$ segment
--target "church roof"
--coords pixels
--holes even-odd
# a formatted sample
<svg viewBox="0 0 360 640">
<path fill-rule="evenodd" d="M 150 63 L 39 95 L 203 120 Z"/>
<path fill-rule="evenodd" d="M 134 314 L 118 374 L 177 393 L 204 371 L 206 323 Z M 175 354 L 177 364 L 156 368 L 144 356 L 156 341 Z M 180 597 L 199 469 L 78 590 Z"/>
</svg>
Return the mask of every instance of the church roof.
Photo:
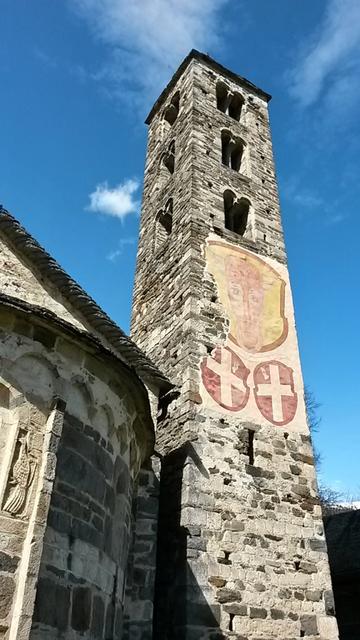
<svg viewBox="0 0 360 640">
<path fill-rule="evenodd" d="M 70 277 L 56 261 L 22 226 L 9 212 L 0 205 L 0 231 L 7 239 L 9 243 L 26 261 L 34 266 L 41 276 L 47 279 L 71 305 L 74 310 L 78 311 L 96 333 L 101 335 L 119 356 L 123 360 L 134 369 L 138 376 L 151 386 L 156 386 L 162 391 L 169 391 L 173 386 L 169 380 L 150 360 L 122 330 L 99 306 L 74 279 Z"/>
<path fill-rule="evenodd" d="M 261 89 L 248 80 L 230 70 L 219 63 L 208 55 L 193 49 L 192 49 L 182 62 L 168 84 L 157 99 L 145 121 L 146 124 L 150 124 L 154 115 L 164 102 L 178 80 L 192 60 L 197 60 L 222 75 L 227 77 L 245 87 L 268 102 L 271 100 L 271 95 Z"/>
</svg>

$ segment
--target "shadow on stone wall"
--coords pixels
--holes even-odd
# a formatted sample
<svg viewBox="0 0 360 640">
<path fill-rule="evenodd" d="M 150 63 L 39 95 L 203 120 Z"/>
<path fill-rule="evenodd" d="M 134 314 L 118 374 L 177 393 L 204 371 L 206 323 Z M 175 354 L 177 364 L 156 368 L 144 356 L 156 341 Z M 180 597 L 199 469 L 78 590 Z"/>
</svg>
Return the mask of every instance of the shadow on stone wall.
<svg viewBox="0 0 360 640">
<path fill-rule="evenodd" d="M 340 640 L 357 640 L 360 636 L 360 609 L 359 605 L 360 599 L 360 510 L 331 514 L 324 519 L 331 574 L 333 585 L 336 613 L 339 629 Z"/>
<path fill-rule="evenodd" d="M 189 558 L 196 558 L 203 545 L 200 527 L 196 526 L 187 527 L 181 526 L 181 498 L 185 465 L 189 463 L 194 464 L 203 476 L 207 478 L 208 474 L 191 443 L 185 443 L 182 447 L 163 458 L 161 471 L 159 521 L 157 559 L 157 570 L 155 587 L 154 625 L 153 636 L 154 640 L 199 640 L 207 638 L 211 640 L 225 640 L 226 636 L 221 631 L 219 625 L 220 606 L 208 604 L 188 562 Z"/>
</svg>

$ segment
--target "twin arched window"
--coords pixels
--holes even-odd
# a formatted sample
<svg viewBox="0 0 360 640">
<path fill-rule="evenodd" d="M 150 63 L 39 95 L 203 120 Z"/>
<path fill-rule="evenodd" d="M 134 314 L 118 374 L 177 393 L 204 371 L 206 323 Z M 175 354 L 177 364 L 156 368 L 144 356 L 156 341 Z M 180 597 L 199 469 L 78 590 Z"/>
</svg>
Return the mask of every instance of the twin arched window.
<svg viewBox="0 0 360 640">
<path fill-rule="evenodd" d="M 225 228 L 243 237 L 248 228 L 248 222 L 250 207 L 250 202 L 246 197 L 237 198 L 234 192 L 227 188 L 223 195 L 224 208 Z M 238 172 L 244 173 L 244 156 L 245 144 L 239 137 L 235 137 L 229 130 L 222 130 L 221 135 L 221 142 L 222 164 Z M 218 111 L 219 110 L 239 122 L 244 102 L 244 100 L 240 93 L 230 91 L 229 87 L 223 82 L 219 81 L 216 86 L 216 98 Z"/>
<path fill-rule="evenodd" d="M 173 199 L 171 197 L 166 203 L 164 209 L 159 211 L 156 218 L 155 241 L 155 249 L 160 248 L 166 241 L 170 235 L 172 230 L 173 203 Z"/>
<path fill-rule="evenodd" d="M 176 92 L 172 97 L 169 103 L 165 108 L 163 117 L 172 127 L 178 115 L 179 111 L 180 97 L 180 93 Z"/>
<path fill-rule="evenodd" d="M 243 237 L 247 229 L 250 206 L 249 200 L 242 196 L 239 200 L 234 193 L 228 189 L 223 193 L 225 224 L 225 228 Z M 238 137 L 234 137 L 230 130 L 222 130 L 221 135 L 221 142 L 222 164 L 238 172 L 242 171 L 243 166 L 245 143 Z M 219 81 L 216 86 L 216 92 L 217 108 L 235 120 L 239 121 L 244 103 L 244 99 L 239 93 L 231 92 L 226 84 Z M 167 202 L 163 210 L 159 211 L 156 218 L 156 238 L 155 245 L 157 249 L 165 243 L 172 231 L 172 221 L 173 201 L 171 197 Z M 179 113 L 180 94 L 176 92 L 164 110 L 163 118 L 171 127 L 174 123 Z M 171 175 L 175 171 L 175 140 L 171 140 L 168 149 L 162 156 L 162 164 Z"/>
<path fill-rule="evenodd" d="M 173 174 L 175 169 L 175 140 L 172 140 L 168 148 L 167 152 L 164 153 L 162 157 L 162 161 L 165 166 L 170 174 Z"/>
<path fill-rule="evenodd" d="M 235 120 L 239 121 L 244 103 L 244 99 L 239 93 L 235 92 L 231 92 L 226 84 L 220 81 L 216 84 L 216 94 L 217 108 L 222 112 L 228 115 Z"/>
<path fill-rule="evenodd" d="M 245 144 L 240 138 L 236 138 L 232 136 L 231 132 L 227 130 L 223 130 L 221 133 L 222 161 L 222 164 L 234 170 L 239 172 L 241 170 Z"/>
</svg>

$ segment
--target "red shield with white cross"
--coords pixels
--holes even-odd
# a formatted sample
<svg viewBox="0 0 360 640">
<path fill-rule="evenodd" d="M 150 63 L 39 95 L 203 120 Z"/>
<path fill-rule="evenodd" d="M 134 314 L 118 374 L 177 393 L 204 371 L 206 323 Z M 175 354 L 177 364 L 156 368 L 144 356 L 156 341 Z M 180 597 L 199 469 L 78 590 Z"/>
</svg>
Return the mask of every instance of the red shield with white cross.
<svg viewBox="0 0 360 640">
<path fill-rule="evenodd" d="M 231 411 L 238 411 L 244 408 L 248 400 L 250 391 L 247 382 L 249 371 L 236 353 L 229 348 L 220 346 L 215 348 L 211 357 L 205 357 L 201 365 L 201 370 L 203 383 L 207 391 L 210 395 L 220 406 Z"/>
<path fill-rule="evenodd" d="M 282 363 L 277 361 L 269 361 L 258 365 L 254 371 L 254 381 L 255 385 L 254 392 L 257 405 L 262 415 L 273 424 L 278 426 L 282 426 L 289 423 L 294 418 L 297 408 L 297 395 L 294 388 L 293 370 Z"/>
</svg>

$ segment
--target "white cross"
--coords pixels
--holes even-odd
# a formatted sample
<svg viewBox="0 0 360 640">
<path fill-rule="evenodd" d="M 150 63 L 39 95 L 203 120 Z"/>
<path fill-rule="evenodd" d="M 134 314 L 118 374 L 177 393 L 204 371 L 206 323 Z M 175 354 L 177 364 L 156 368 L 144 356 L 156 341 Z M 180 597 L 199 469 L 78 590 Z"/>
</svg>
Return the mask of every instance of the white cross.
<svg viewBox="0 0 360 640">
<path fill-rule="evenodd" d="M 221 363 L 220 363 L 213 359 L 208 358 L 207 363 L 208 368 L 220 377 L 220 396 L 222 403 L 228 406 L 233 406 L 232 391 L 232 386 L 244 393 L 246 393 L 246 389 L 243 380 L 233 373 L 232 368 L 232 355 L 227 349 L 222 349 L 221 352 Z"/>
<path fill-rule="evenodd" d="M 269 367 L 269 383 L 257 385 L 257 396 L 271 396 L 273 420 L 276 422 L 282 422 L 284 418 L 283 414 L 282 399 L 283 396 L 293 396 L 293 392 L 290 385 L 281 383 L 280 378 L 280 370 L 278 365 L 270 364 Z"/>
</svg>

